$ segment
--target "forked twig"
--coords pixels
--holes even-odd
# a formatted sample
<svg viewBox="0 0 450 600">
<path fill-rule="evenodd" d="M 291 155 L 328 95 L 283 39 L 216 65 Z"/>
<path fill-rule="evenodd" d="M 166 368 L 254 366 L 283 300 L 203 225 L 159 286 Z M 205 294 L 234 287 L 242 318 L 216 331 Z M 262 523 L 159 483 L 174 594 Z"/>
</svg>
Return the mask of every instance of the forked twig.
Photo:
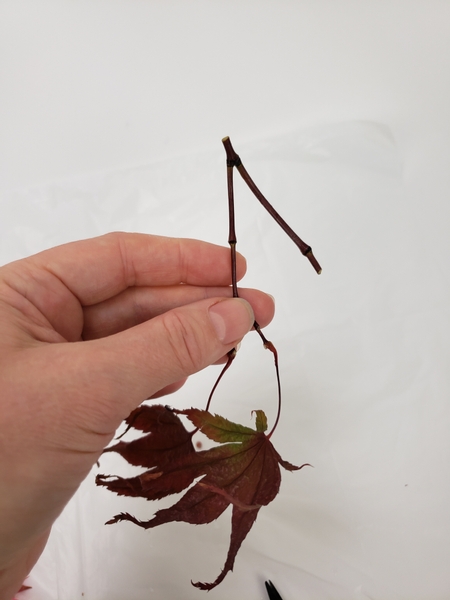
<svg viewBox="0 0 450 600">
<path fill-rule="evenodd" d="M 320 274 L 322 269 L 313 254 L 312 248 L 301 239 L 292 229 L 264 196 L 254 182 L 243 165 L 239 156 L 235 151 L 228 136 L 222 139 L 222 141 L 226 152 L 227 160 L 228 184 L 229 206 L 232 205 L 230 209 L 230 236 L 233 235 L 234 239 L 234 244 L 236 244 L 236 237 L 234 227 L 234 208 L 233 185 L 233 168 L 236 167 L 238 171 L 250 189 L 259 201 L 272 217 L 297 246 L 305 257 L 306 256 L 318 274 Z M 231 218 L 233 221 L 233 227 L 231 230 Z"/>
<path fill-rule="evenodd" d="M 235 224 L 233 169 L 236 168 L 250 189 L 266 210 L 297 246 L 305 257 L 306 256 L 319 275 L 322 270 L 312 251 L 311 247 L 300 238 L 273 207 L 261 192 L 252 179 L 245 168 L 239 156 L 235 151 L 228 136 L 222 139 L 226 153 L 229 220 L 229 232 L 228 241 L 231 252 L 231 268 L 233 297 L 238 298 L 236 267 L 236 250 L 237 240 Z M 255 321 L 254 328 L 261 338 L 265 348 L 271 351 L 274 357 L 278 392 L 278 409 L 274 425 L 267 437 L 270 438 L 278 424 L 281 412 L 281 384 L 279 370 L 277 350 L 272 342 L 266 339 L 260 328 L 259 324 Z M 232 363 L 236 354 L 236 350 L 229 351 L 227 361 L 213 387 L 208 400 L 206 410 L 208 410 L 214 393 L 221 379 Z"/>
</svg>

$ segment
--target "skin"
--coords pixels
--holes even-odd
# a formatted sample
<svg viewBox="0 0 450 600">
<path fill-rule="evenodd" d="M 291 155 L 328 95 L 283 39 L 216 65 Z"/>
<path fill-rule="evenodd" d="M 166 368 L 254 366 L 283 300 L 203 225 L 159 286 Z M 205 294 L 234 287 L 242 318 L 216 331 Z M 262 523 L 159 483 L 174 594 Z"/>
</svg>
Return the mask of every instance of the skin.
<svg viewBox="0 0 450 600">
<path fill-rule="evenodd" d="M 194 240 L 167 238 L 137 234 L 116 233 L 61 246 L 0 268 L 0 551 L 0 600 L 11 600 L 44 548 L 53 523 L 113 437 L 122 420 L 145 399 L 158 397 L 176 391 L 189 375 L 223 359 L 251 328 L 255 317 L 262 327 L 269 323 L 274 313 L 273 299 L 259 290 L 240 289 L 241 299 L 231 299 L 229 249 Z M 237 279 L 243 278 L 246 267 L 244 257 L 237 255 Z"/>
</svg>

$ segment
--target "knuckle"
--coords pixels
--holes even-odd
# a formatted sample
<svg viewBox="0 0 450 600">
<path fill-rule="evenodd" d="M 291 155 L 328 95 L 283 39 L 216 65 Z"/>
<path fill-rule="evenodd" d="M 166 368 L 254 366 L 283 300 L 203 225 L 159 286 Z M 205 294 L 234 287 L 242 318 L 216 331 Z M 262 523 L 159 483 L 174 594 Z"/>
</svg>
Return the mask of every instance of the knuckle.
<svg viewBox="0 0 450 600">
<path fill-rule="evenodd" d="M 187 374 L 196 372 L 205 366 L 205 359 L 206 337 L 200 327 L 196 327 L 187 320 L 182 318 L 176 309 L 162 315 L 162 322 L 173 358 L 177 361 L 182 372 Z"/>
</svg>

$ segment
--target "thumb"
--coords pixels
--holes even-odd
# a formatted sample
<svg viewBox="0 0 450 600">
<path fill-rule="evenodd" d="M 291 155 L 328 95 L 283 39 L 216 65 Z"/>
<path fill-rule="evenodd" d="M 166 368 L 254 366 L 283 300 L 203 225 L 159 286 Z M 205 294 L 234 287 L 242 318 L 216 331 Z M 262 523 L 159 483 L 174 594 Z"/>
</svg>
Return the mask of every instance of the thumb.
<svg viewBox="0 0 450 600">
<path fill-rule="evenodd" d="M 98 401 L 107 400 L 107 405 L 103 407 L 104 424 L 114 430 L 129 413 L 144 400 L 155 394 L 161 389 L 194 373 L 217 361 L 233 348 L 252 327 L 254 320 L 253 310 L 248 302 L 240 298 L 224 299 L 215 298 L 201 301 L 173 309 L 144 323 L 108 338 L 82 344 L 93 344 L 98 347 L 94 355 L 89 358 L 90 365 L 85 365 L 89 372 L 92 368 L 92 360 L 102 361 L 94 369 L 100 376 L 96 386 L 106 387 L 109 392 L 96 395 Z M 92 397 L 89 405 L 82 408 L 90 413 L 89 406 L 94 409 Z M 100 414 L 97 407 L 92 414 Z"/>
</svg>

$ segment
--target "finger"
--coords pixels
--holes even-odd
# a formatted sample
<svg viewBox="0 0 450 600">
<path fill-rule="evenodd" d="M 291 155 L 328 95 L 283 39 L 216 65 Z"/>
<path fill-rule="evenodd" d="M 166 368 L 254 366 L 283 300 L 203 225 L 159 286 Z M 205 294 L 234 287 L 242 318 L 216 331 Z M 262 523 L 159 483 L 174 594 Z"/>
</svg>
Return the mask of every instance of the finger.
<svg viewBox="0 0 450 600">
<path fill-rule="evenodd" d="M 114 334 L 139 324 L 174 308 L 206 298 L 223 297 L 232 297 L 232 291 L 231 287 L 200 287 L 185 285 L 174 286 L 130 288 L 118 295 L 101 303 L 84 308 L 84 316 L 83 339 L 95 339 Z M 272 319 L 274 314 L 274 303 L 272 297 L 257 290 L 243 288 L 239 290 L 239 295 L 251 304 L 257 321 L 264 328 Z"/>
<path fill-rule="evenodd" d="M 91 239 L 63 245 L 43 252 L 30 258 L 35 264 L 57 277 L 79 300 L 84 307 L 101 302 L 118 294 L 129 287 L 150 286 L 167 286 L 183 283 L 202 286 L 219 286 L 231 284 L 229 249 L 197 240 L 172 238 L 133 233 L 115 233 Z M 245 273 L 246 267 L 245 260 L 240 254 L 237 259 L 237 276 L 240 280 Z"/>
<path fill-rule="evenodd" d="M 163 388 L 154 394 L 148 399 L 155 399 L 168 395 L 172 394 L 179 390 L 185 383 L 187 379 L 188 378 L 183 378 L 183 379 L 174 383 L 168 385 Z"/>
</svg>

